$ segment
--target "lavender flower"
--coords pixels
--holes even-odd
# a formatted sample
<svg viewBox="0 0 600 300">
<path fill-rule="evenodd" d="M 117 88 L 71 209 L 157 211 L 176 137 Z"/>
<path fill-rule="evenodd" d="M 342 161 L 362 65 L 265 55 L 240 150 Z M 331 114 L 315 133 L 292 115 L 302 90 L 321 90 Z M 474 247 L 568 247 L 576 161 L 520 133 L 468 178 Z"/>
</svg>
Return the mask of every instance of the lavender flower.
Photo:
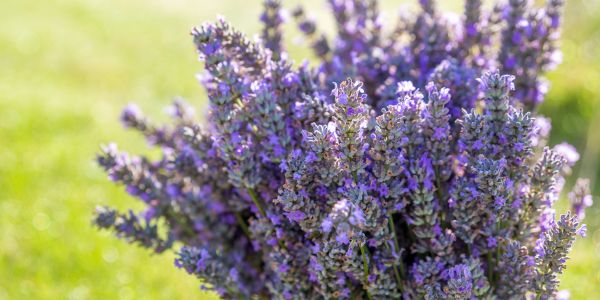
<svg viewBox="0 0 600 300">
<path fill-rule="evenodd" d="M 593 201 L 589 185 L 589 180 L 585 179 L 578 179 L 572 191 L 568 195 L 569 200 L 571 204 L 571 208 L 573 212 L 578 218 L 579 222 L 585 218 L 585 209 L 589 207 L 593 204 Z"/>
<path fill-rule="evenodd" d="M 173 242 L 173 236 L 169 235 L 166 239 L 159 236 L 157 224 L 150 224 L 154 217 L 148 211 L 142 220 L 131 211 L 127 214 L 120 214 L 112 209 L 104 207 L 97 207 L 96 223 L 100 228 L 116 230 L 118 236 L 126 240 L 131 243 L 137 243 L 143 247 L 153 249 L 155 252 L 160 253 L 170 248 Z"/>
<path fill-rule="evenodd" d="M 555 224 L 551 230 L 544 235 L 536 256 L 536 266 L 537 271 L 534 286 L 539 299 L 549 299 L 557 293 L 558 283 L 558 275 L 562 273 L 565 267 L 565 263 L 568 258 L 567 255 L 574 241 L 575 237 L 581 229 L 578 225 L 577 217 L 572 216 L 568 213 L 560 217 L 562 218 Z"/>
<path fill-rule="evenodd" d="M 472 296 L 473 283 L 472 280 L 472 275 L 469 267 L 463 264 L 460 264 L 456 266 L 448 269 L 448 280 L 447 285 L 445 288 L 445 292 L 449 299 L 470 299 Z"/>
<path fill-rule="evenodd" d="M 386 33 L 377 0 L 328 0 L 336 23 L 336 36 L 329 40 L 300 6 L 292 14 L 319 61 L 294 65 L 282 44 L 284 15 L 280 0 L 264 0 L 261 39 L 251 40 L 223 19 L 194 28 L 191 36 L 206 70 L 200 77 L 209 99 L 207 122 L 201 126 L 191 108 L 178 99 L 169 110 L 175 124 L 157 127 L 134 105 L 128 106 L 120 117 L 125 127 L 141 132 L 152 146 L 160 147 L 162 155 L 156 159 L 119 152 L 115 145 L 104 146 L 96 159 L 102 168 L 131 195 L 143 200 L 144 211 L 121 213 L 110 208 L 98 207 L 95 222 L 98 227 L 112 230 L 124 240 L 160 252 L 181 244 L 174 265 L 201 279 L 204 288 L 214 290 L 224 299 L 522 299 L 534 295 L 542 299 L 557 297 L 558 275 L 564 270 L 567 254 L 577 234 L 585 235 L 585 226 L 578 225 L 591 201 L 586 181 L 579 181 L 570 196 L 575 217 L 568 213 L 556 221 L 553 205 L 576 158 L 574 149 L 564 144 L 548 148 L 549 121 L 534 113 L 547 88 L 542 74 L 556 63 L 561 1 L 551 0 L 539 10 L 524 0 L 499 1 L 490 12 L 478 1 L 466 0 L 464 17 L 452 18 L 441 12 L 434 1 L 420 1 L 420 10 L 413 15 L 401 17 L 393 33 Z"/>
<path fill-rule="evenodd" d="M 282 31 L 281 27 L 284 22 L 281 7 L 281 2 L 278 0 L 269 0 L 263 2 L 264 9 L 260 19 L 263 23 L 262 37 L 265 48 L 266 48 L 272 51 L 273 59 L 278 60 L 283 50 L 282 39 Z"/>
</svg>

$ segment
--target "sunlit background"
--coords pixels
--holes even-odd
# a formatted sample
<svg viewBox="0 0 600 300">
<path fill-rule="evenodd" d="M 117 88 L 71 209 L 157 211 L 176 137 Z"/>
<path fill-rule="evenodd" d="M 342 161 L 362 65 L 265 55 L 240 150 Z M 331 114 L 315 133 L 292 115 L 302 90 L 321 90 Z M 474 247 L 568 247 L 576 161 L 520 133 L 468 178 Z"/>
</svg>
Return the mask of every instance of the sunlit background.
<svg viewBox="0 0 600 300">
<path fill-rule="evenodd" d="M 123 130 L 117 121 L 120 110 L 127 102 L 136 101 L 154 120 L 165 120 L 164 108 L 174 96 L 182 96 L 202 111 L 205 107 L 205 97 L 194 76 L 201 69 L 188 34 L 191 27 L 222 14 L 236 26 L 252 36 L 259 31 L 260 0 L 2 0 L 0 6 L 0 299 L 210 299 L 216 296 L 200 291 L 198 281 L 172 266 L 173 254 L 156 256 L 147 251 L 129 245 L 93 228 L 90 223 L 94 206 L 108 204 L 124 209 L 136 205 L 136 201 L 110 182 L 93 160 L 100 144 L 115 141 L 124 149 L 134 152 L 147 152 L 146 143 L 137 134 Z M 600 0 L 569 0 L 567 6 L 563 39 L 564 63 L 549 75 L 553 86 L 540 112 L 553 120 L 552 144 L 568 141 L 579 149 L 583 156 L 573 175 L 589 177 L 594 182 L 599 173 L 600 141 Z M 577 241 L 560 288 L 569 289 L 574 299 L 589 299 L 600 294 L 600 184 L 595 184 L 596 206 L 587 215 L 588 237 Z M 301 61 L 308 53 L 297 41 L 301 34 L 288 25 L 287 45 L 295 61 Z M 323 27 L 332 29 L 324 1 L 311 0 L 302 2 L 317 15 Z M 382 1 L 388 19 L 393 22 L 402 1 Z M 446 9 L 460 12 L 462 6 L 454 1 L 440 1 Z M 291 8 L 301 1 L 283 1 L 286 7 Z M 562 211 L 566 206 L 563 198 L 560 207 Z"/>
</svg>

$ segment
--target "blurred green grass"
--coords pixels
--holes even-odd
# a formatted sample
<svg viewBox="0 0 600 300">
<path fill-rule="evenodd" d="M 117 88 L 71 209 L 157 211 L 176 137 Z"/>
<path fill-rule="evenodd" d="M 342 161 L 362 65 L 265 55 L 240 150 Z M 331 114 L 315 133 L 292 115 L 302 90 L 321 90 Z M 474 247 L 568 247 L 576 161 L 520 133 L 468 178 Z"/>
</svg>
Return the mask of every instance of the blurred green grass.
<svg viewBox="0 0 600 300">
<path fill-rule="evenodd" d="M 258 32 L 259 1 L 227 0 L 218 1 L 186 0 L 48 0 L 3 0 L 0 16 L 0 299 L 215 299 L 214 295 L 200 292 L 197 280 L 172 267 L 172 254 L 158 256 L 128 245 L 89 225 L 93 208 L 101 203 L 125 208 L 137 203 L 109 181 L 92 160 L 99 145 L 111 141 L 132 152 L 149 151 L 141 137 L 121 129 L 116 120 L 121 109 L 127 102 L 134 101 L 158 121 L 163 119 L 163 108 L 173 96 L 182 96 L 201 110 L 204 105 L 204 96 L 193 75 L 202 68 L 194 52 L 188 32 L 192 26 L 221 14 L 250 35 Z M 567 141 L 575 144 L 584 156 L 575 173 L 594 178 L 598 171 L 600 137 L 595 129 L 600 127 L 600 63 L 597 59 L 600 46 L 600 3 L 596 1 L 572 1 L 568 4 L 564 38 L 565 59 L 559 69 L 549 74 L 553 87 L 541 112 L 553 118 L 552 143 Z M 577 242 L 561 287 L 570 289 L 574 299 L 587 299 L 600 293 L 600 225 L 596 217 L 600 211 L 596 208 L 588 213 L 589 237 Z M 302 2 L 325 17 L 322 1 L 286 1 L 287 8 Z M 287 36 L 292 56 L 299 62 L 306 53 L 293 43 L 296 32 Z M 396 3 L 383 1 L 389 17 L 395 16 Z M 331 20 L 320 18 L 324 24 L 331 24 Z M 456 10 L 457 4 L 443 4 Z"/>
</svg>

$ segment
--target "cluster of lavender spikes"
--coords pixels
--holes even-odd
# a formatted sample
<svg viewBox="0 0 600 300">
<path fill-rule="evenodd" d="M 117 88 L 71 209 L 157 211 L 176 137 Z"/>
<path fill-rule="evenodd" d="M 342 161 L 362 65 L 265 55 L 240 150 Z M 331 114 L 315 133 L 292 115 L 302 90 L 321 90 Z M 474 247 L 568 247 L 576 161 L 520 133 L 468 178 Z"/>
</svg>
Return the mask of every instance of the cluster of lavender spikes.
<svg viewBox="0 0 600 300">
<path fill-rule="evenodd" d="M 222 20 L 193 29 L 192 36 L 207 70 L 200 78 L 210 101 L 207 125 L 199 125 L 191 108 L 178 99 L 171 109 L 175 125 L 159 127 L 146 119 L 136 106 L 128 106 L 122 114 L 123 124 L 144 134 L 151 145 L 162 148 L 162 157 L 157 160 L 120 153 L 114 145 L 104 147 L 97 160 L 114 181 L 126 186 L 127 192 L 143 201 L 147 207 L 142 213 L 121 213 L 105 206 L 97 210 L 96 225 L 114 230 L 123 239 L 160 252 L 181 244 L 175 265 L 202 279 L 205 288 L 217 291 L 223 298 L 252 299 L 551 299 L 557 296 L 558 279 L 576 235 L 586 234 L 579 222 L 591 200 L 586 181 L 580 180 L 570 195 L 575 215 L 567 213 L 556 221 L 552 206 L 562 188 L 563 179 L 579 156 L 565 143 L 551 149 L 545 145 L 550 128 L 548 119 L 532 115 L 548 89 L 540 74 L 557 64 L 561 0 L 549 0 L 543 8 L 535 8 L 526 0 L 512 0 L 496 4 L 491 12 L 483 9 L 480 0 L 466 0 L 464 17 L 441 14 L 433 1 L 421 0 L 419 13 L 399 17 L 395 28 L 385 28 L 375 0 L 329 0 L 338 29 L 334 40 L 326 37 L 300 7 L 292 13 L 319 61 L 315 68 L 307 63 L 295 67 L 288 59 L 282 41 L 283 14 L 279 0 L 264 0 L 262 37 L 254 42 Z"/>
</svg>

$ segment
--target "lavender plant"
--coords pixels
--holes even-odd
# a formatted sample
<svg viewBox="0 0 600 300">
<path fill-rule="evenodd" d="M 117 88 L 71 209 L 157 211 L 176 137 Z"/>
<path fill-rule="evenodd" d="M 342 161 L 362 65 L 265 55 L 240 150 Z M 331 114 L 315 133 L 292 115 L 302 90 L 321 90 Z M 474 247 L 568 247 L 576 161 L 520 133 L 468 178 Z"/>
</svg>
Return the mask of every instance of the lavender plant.
<svg viewBox="0 0 600 300">
<path fill-rule="evenodd" d="M 567 213 L 555 221 L 553 206 L 562 188 L 562 180 L 578 157 L 568 145 L 546 148 L 549 122 L 534 112 L 548 88 L 542 73 L 557 64 L 561 0 L 550 0 L 541 9 L 524 0 L 497 3 L 491 11 L 484 10 L 479 0 L 466 0 L 464 17 L 441 14 L 434 1 L 421 1 L 418 14 L 400 16 L 392 29 L 385 28 L 376 0 L 329 0 L 338 31 L 332 40 L 318 30 L 317 25 L 300 7 L 292 13 L 318 61 L 295 66 L 289 59 L 282 41 L 283 14 L 279 0 L 264 0 L 263 25 L 260 40 L 250 40 L 223 19 L 192 29 L 192 37 L 206 69 L 200 78 L 210 101 L 206 123 L 201 124 L 190 107 L 178 99 L 172 106 L 173 126 L 159 126 L 147 120 L 136 106 L 128 106 L 120 117 L 125 126 L 141 132 L 152 146 L 162 149 L 162 158 L 154 160 L 121 152 L 113 144 L 103 148 L 97 161 L 117 183 L 146 204 L 145 211 L 123 213 L 104 207 L 97 210 L 96 225 L 113 230 L 127 241 L 161 252 L 178 247 L 175 265 L 200 278 L 204 288 L 215 290 L 222 298 L 251 299 L 551 299 L 557 296 L 558 275 L 564 270 L 568 252 L 577 234 L 585 235 L 585 227 L 578 224 L 591 200 L 587 181 L 579 181 L 570 196 L 575 214 Z"/>
</svg>

